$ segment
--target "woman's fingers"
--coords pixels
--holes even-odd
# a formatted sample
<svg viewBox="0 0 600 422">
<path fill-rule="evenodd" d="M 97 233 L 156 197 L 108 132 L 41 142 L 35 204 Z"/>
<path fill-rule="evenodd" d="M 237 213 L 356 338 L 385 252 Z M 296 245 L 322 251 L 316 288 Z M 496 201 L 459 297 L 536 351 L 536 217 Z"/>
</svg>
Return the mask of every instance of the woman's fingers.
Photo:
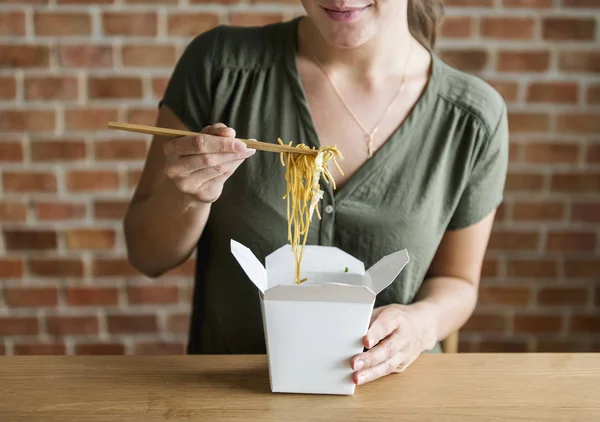
<svg viewBox="0 0 600 422">
<path fill-rule="evenodd" d="M 220 194 L 222 189 L 222 185 L 245 159 L 239 159 L 237 160 L 229 161 L 220 165 L 198 170 L 186 176 L 174 180 L 179 190 L 192 195 L 202 202 L 214 202 Z"/>
<path fill-rule="evenodd" d="M 395 331 L 390 335 L 380 342 L 377 346 L 372 349 L 354 356 L 351 363 L 354 371 L 367 370 L 380 364 L 390 359 L 401 351 L 406 344 L 406 341 L 399 332 Z"/>
<path fill-rule="evenodd" d="M 188 136 L 170 139 L 164 142 L 164 150 L 165 156 L 170 157 L 182 156 L 198 154 L 219 153 L 229 153 L 244 152 L 248 150 L 245 143 L 232 137 L 217 136 L 208 134 L 202 134 L 197 136 Z"/>
<path fill-rule="evenodd" d="M 166 166 L 165 171 L 168 177 L 173 179 L 179 177 L 184 177 L 196 171 L 203 169 L 215 167 L 216 173 L 222 173 L 220 167 L 229 162 L 247 158 L 251 156 L 255 153 L 255 150 L 250 149 L 246 152 L 238 153 L 219 153 L 209 154 L 189 155 L 173 160 Z"/>
<path fill-rule="evenodd" d="M 367 370 L 355 373 L 353 376 L 355 384 L 359 385 L 376 380 L 377 379 L 397 371 L 398 368 L 404 369 L 407 365 L 404 361 L 406 357 L 401 353 L 397 353 L 390 358 Z"/>
<path fill-rule="evenodd" d="M 217 136 L 228 137 L 235 138 L 236 134 L 235 130 L 226 126 L 225 124 L 221 123 L 215 123 L 215 124 L 207 126 L 200 132 L 204 133 Z"/>
<path fill-rule="evenodd" d="M 373 321 L 364 339 L 364 346 L 370 349 L 398 328 L 398 314 L 392 308 L 384 308 Z"/>
</svg>

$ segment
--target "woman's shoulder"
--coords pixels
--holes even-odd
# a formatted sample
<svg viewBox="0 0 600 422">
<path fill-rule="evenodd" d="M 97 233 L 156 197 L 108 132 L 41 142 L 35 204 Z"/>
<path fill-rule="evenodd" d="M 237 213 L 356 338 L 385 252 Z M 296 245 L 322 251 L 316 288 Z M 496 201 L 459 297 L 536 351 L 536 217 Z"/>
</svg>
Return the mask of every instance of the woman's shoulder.
<svg viewBox="0 0 600 422">
<path fill-rule="evenodd" d="M 241 69 L 268 68 L 281 59 L 290 41 L 289 37 L 294 35 L 292 31 L 293 21 L 287 21 L 258 26 L 237 26 L 221 24 L 195 37 L 190 43 L 186 49 L 189 54 L 208 64 L 213 68 L 237 68 Z"/>
<path fill-rule="evenodd" d="M 438 93 L 448 104 L 452 108 L 469 115 L 474 121 L 483 126 L 487 133 L 491 135 L 499 125 L 502 119 L 506 119 L 506 104 L 501 94 L 487 82 L 481 78 L 475 75 L 467 73 L 437 58 L 442 76 L 439 84 Z"/>
</svg>

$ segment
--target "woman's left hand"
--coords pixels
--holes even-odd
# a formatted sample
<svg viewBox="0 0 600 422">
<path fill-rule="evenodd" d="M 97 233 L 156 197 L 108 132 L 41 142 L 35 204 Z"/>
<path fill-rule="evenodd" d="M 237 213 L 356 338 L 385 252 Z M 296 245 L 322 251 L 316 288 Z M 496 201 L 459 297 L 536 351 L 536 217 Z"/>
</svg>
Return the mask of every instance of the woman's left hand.
<svg viewBox="0 0 600 422">
<path fill-rule="evenodd" d="M 369 330 L 364 339 L 364 345 L 368 350 L 353 357 L 351 363 L 354 373 L 354 384 L 363 384 L 374 380 L 391 373 L 404 371 L 424 351 L 432 348 L 431 342 L 424 339 L 425 332 L 422 328 L 425 322 L 419 320 L 415 312 L 411 311 L 410 305 L 400 305 L 394 304 L 374 309 Z"/>
</svg>

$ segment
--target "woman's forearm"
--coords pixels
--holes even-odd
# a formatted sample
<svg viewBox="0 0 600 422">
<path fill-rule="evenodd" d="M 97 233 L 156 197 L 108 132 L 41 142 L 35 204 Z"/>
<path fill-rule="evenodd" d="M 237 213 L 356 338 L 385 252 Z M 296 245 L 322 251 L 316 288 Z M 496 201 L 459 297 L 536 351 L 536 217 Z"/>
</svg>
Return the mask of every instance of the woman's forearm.
<svg viewBox="0 0 600 422">
<path fill-rule="evenodd" d="M 197 202 L 178 190 L 172 182 L 167 179 L 150 195 L 132 202 L 124 220 L 124 232 L 129 260 L 134 267 L 144 274 L 150 277 L 157 277 L 180 264 L 188 258 L 194 249 L 205 227 L 210 211 L 210 204 Z"/>
<path fill-rule="evenodd" d="M 410 312 L 414 314 L 420 326 L 419 330 L 422 334 L 427 347 L 432 348 L 435 343 L 444 339 L 457 330 L 468 320 L 475 308 L 477 300 L 477 287 L 471 282 L 455 277 L 433 277 L 425 280 L 414 303 L 408 306 Z"/>
</svg>

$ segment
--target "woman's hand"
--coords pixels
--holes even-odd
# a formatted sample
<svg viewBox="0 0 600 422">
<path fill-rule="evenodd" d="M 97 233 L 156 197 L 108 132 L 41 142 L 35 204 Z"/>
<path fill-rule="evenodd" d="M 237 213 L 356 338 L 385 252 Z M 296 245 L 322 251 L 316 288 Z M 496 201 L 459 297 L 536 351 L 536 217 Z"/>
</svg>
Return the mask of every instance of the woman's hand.
<svg viewBox="0 0 600 422">
<path fill-rule="evenodd" d="M 363 384 L 394 372 L 404 371 L 423 351 L 432 349 L 435 344 L 434 336 L 429 332 L 427 321 L 423 321 L 422 314 L 411 309 L 411 305 L 398 305 L 394 304 L 374 309 L 369 330 L 364 339 L 364 346 L 369 350 L 353 357 L 351 364 L 354 371 L 354 384 Z"/>
<path fill-rule="evenodd" d="M 254 154 L 256 150 L 247 148 L 243 142 L 235 139 L 235 131 L 220 123 L 203 128 L 201 136 L 189 136 L 171 139 L 164 143 L 165 165 L 164 171 L 168 178 L 173 181 L 180 191 L 191 196 L 197 201 L 204 203 L 211 203 L 217 200 L 222 193 L 223 185 L 244 160 Z"/>
</svg>

